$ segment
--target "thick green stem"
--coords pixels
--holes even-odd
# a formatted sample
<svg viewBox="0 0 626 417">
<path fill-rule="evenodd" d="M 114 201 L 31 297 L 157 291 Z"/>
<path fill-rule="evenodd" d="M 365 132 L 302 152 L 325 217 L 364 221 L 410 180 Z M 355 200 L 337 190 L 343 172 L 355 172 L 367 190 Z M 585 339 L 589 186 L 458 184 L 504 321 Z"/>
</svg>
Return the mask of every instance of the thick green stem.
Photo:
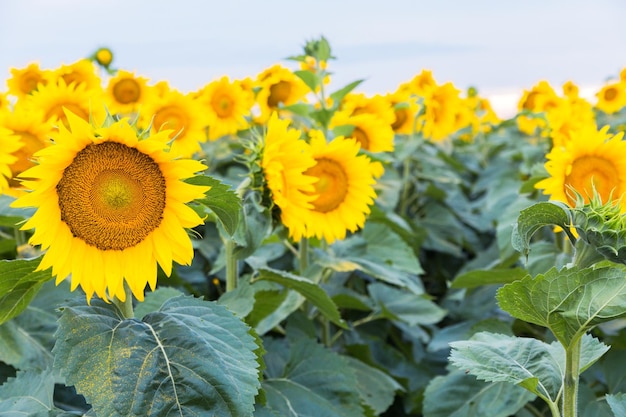
<svg viewBox="0 0 626 417">
<path fill-rule="evenodd" d="M 234 255 L 235 243 L 233 239 L 227 238 L 225 241 L 226 272 L 226 293 L 235 289 L 237 285 L 238 273 L 238 263 L 236 258 Z"/>
<path fill-rule="evenodd" d="M 563 417 L 577 417 L 577 403 L 579 379 L 580 358 L 582 339 L 579 338 L 566 349 L 565 370 L 563 385 L 563 405 L 562 409 L 563 413 Z"/>
<path fill-rule="evenodd" d="M 299 251 L 299 265 L 300 275 L 303 276 L 305 275 L 305 272 L 308 267 L 309 257 L 309 242 L 307 238 L 303 238 L 300 240 Z"/>
<path fill-rule="evenodd" d="M 116 297 L 114 297 L 112 301 L 118 308 L 122 314 L 125 319 L 129 319 L 134 317 L 133 302 L 133 295 L 128 285 L 124 281 L 125 299 L 123 302 Z"/>
</svg>

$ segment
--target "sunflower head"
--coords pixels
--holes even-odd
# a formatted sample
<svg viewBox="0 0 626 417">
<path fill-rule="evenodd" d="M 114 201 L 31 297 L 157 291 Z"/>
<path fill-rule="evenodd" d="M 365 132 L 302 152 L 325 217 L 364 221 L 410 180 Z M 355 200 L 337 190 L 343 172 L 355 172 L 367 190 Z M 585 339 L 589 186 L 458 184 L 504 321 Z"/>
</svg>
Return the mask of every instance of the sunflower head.
<svg viewBox="0 0 626 417">
<path fill-rule="evenodd" d="M 14 136 L 12 131 L 1 126 L 0 127 L 0 195 L 9 187 L 9 180 L 13 177 L 11 167 L 18 159 L 15 153 L 19 147 L 18 138 Z"/>
<path fill-rule="evenodd" d="M 11 76 L 7 81 L 8 93 L 15 96 L 19 99 L 25 97 L 35 90 L 41 85 L 46 85 L 52 78 L 52 72 L 48 70 L 42 70 L 37 62 L 34 62 L 23 68 L 13 68 L 10 70 Z"/>
<path fill-rule="evenodd" d="M 257 77 L 256 85 L 259 90 L 256 96 L 256 102 L 259 106 L 260 114 L 257 121 L 262 124 L 269 118 L 272 113 L 278 110 L 280 105 L 288 106 L 304 100 L 309 91 L 307 85 L 290 70 L 280 65 L 275 65 L 259 73 Z"/>
<path fill-rule="evenodd" d="M 167 133 L 158 133 L 141 140 L 136 130 L 126 119 L 116 122 L 110 121 L 102 127 L 95 127 L 67 110 L 68 128 L 61 126 L 54 137 L 54 144 L 36 153 L 39 163 L 23 173 L 25 187 L 32 191 L 21 196 L 13 203 L 13 207 L 35 207 L 35 214 L 22 226 L 25 230 L 34 229 L 30 242 L 46 251 L 38 268 L 42 270 L 50 268 L 58 283 L 71 275 L 72 290 L 80 285 L 89 299 L 94 294 L 103 299 L 115 297 L 122 301 L 125 297 L 124 282 L 136 298 L 142 301 L 145 287 L 156 288 L 157 263 L 169 277 L 173 262 L 189 264 L 193 256 L 193 249 L 185 228 L 193 227 L 203 222 L 186 203 L 203 196 L 207 188 L 189 184 L 182 181 L 207 167 L 196 161 L 176 159 L 169 153 L 163 137 Z"/>
<path fill-rule="evenodd" d="M 620 200 L 622 209 L 626 209 L 626 200 L 622 196 L 626 190 L 626 142 L 622 140 L 623 132 L 613 135 L 608 133 L 609 125 L 597 131 L 594 125 L 586 125 L 575 131 L 571 132 L 571 138 L 562 146 L 555 146 L 546 156 L 547 160 L 545 164 L 549 177 L 537 182 L 535 187 L 543 190 L 543 194 L 550 195 L 551 199 L 563 202 L 574 208 L 576 204 L 576 196 L 569 190 L 574 189 L 581 197 L 586 204 L 596 192 L 603 201 L 608 201 L 611 197 Z"/>
<path fill-rule="evenodd" d="M 341 129 L 345 127 L 351 127 L 351 129 L 347 129 L 345 136 L 353 138 L 360 144 L 361 149 L 371 152 L 391 152 L 394 148 L 394 133 L 391 125 L 387 123 L 375 114 L 364 113 L 352 116 L 343 111 L 335 112 L 330 124 L 332 129 Z"/>
<path fill-rule="evenodd" d="M 97 68 L 91 60 L 87 59 L 82 59 L 70 64 L 63 64 L 53 72 L 53 76 L 58 80 L 63 80 L 64 83 L 69 86 L 73 84 L 77 85 L 84 84 L 86 89 L 101 89 L 101 80 L 97 72 Z"/>
<path fill-rule="evenodd" d="M 101 47 L 96 50 L 93 55 L 93 58 L 97 64 L 101 66 L 107 70 L 110 66 L 114 57 L 113 53 L 110 48 L 105 47 Z"/>
<path fill-rule="evenodd" d="M 142 103 L 148 102 L 152 99 L 153 91 L 148 85 L 148 79 L 135 75 L 135 73 L 124 70 L 118 70 L 115 76 L 110 78 L 107 85 L 105 96 L 109 111 L 113 114 L 127 115 L 137 111 Z"/>
<path fill-rule="evenodd" d="M 597 99 L 596 108 L 608 114 L 616 113 L 626 105 L 626 82 L 621 81 L 615 82 L 604 85 L 596 94 Z"/>
</svg>

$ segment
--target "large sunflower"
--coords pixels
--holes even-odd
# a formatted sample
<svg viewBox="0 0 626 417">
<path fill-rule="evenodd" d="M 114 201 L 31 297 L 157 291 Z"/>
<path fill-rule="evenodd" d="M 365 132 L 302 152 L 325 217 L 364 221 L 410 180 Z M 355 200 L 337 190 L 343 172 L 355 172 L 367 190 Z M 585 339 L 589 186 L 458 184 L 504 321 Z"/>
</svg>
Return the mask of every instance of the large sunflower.
<svg viewBox="0 0 626 417">
<path fill-rule="evenodd" d="M 176 90 L 168 90 L 164 89 L 161 96 L 157 97 L 143 105 L 140 112 L 140 124 L 144 128 L 151 126 L 154 131 L 168 130 L 171 139 L 173 139 L 170 152 L 177 156 L 189 157 L 201 150 L 200 143 L 207 140 L 206 130 L 207 120 L 199 103 L 189 95 L 180 92 Z"/>
<path fill-rule="evenodd" d="M 133 72 L 122 70 L 118 70 L 115 76 L 109 79 L 105 92 L 105 97 L 109 111 L 113 114 L 129 115 L 137 111 L 142 103 L 149 102 L 153 94 L 152 90 L 148 85 L 148 79 L 137 75 Z"/>
<path fill-rule="evenodd" d="M 207 167 L 194 160 L 178 160 L 166 151 L 167 132 L 157 133 L 145 139 L 139 139 L 136 130 L 124 119 L 107 127 L 95 128 L 74 114 L 67 112 L 69 130 L 61 125 L 52 145 L 38 152 L 39 164 L 24 172 L 23 176 L 34 179 L 23 182 L 32 191 L 20 197 L 13 203 L 13 207 L 36 207 L 34 215 L 23 225 L 22 229 L 35 229 L 30 242 L 47 250 L 37 270 L 51 269 L 58 283 L 71 275 L 71 289 L 81 286 L 89 300 L 94 294 L 103 299 L 115 297 L 121 301 L 125 300 L 124 281 L 138 300 L 143 300 L 146 284 L 155 289 L 158 263 L 167 275 L 171 273 L 173 261 L 182 264 L 190 264 L 193 257 L 192 243 L 185 230 L 201 223 L 199 216 L 185 204 L 204 195 L 207 187 L 193 186 L 182 181 Z"/>
<path fill-rule="evenodd" d="M 279 119 L 275 112 L 270 117 L 264 142 L 261 164 L 267 185 L 273 201 L 280 209 L 281 221 L 289 231 L 290 236 L 295 240 L 301 239 L 306 234 L 306 226 L 309 221 L 308 210 L 314 207 L 310 204 L 315 198 L 312 194 L 315 190 L 313 184 L 317 179 L 304 175 L 304 171 L 314 166 L 316 161 L 312 157 L 310 147 L 304 140 L 300 139 L 301 131 L 289 128 L 289 121 Z"/>
<path fill-rule="evenodd" d="M 312 129 L 310 143 L 315 164 L 304 173 L 316 179 L 314 194 L 315 198 L 311 203 L 313 208 L 308 211 L 306 227 L 306 237 L 324 238 L 328 244 L 345 238 L 347 231 L 354 232 L 363 226 L 376 196 L 373 186 L 375 182 L 373 174 L 376 169 L 372 166 L 369 158 L 364 155 L 359 155 L 360 146 L 357 140 L 351 138 L 337 137 L 328 144 L 322 132 Z"/>
<path fill-rule="evenodd" d="M 613 200 L 620 199 L 626 190 L 626 142 L 622 140 L 623 132 L 613 135 L 608 133 L 609 125 L 598 131 L 594 126 L 586 126 L 570 134 L 570 139 L 562 146 L 554 147 L 546 156 L 547 160 L 545 167 L 550 176 L 536 183 L 535 188 L 543 190 L 544 194 L 552 196 L 550 198 L 574 206 L 576 201 L 570 186 L 588 202 L 595 189 L 603 201 L 608 201 L 611 196 Z M 621 199 L 622 210 L 626 209 L 626 199 Z"/>
<path fill-rule="evenodd" d="M 239 81 L 231 81 L 225 76 L 220 79 L 212 82 L 199 91 L 196 97 L 206 111 L 207 121 L 209 127 L 208 136 L 209 140 L 215 140 L 223 136 L 236 134 L 237 131 L 245 129 L 248 125 L 246 118 L 250 113 L 254 98 L 252 93 L 242 87 Z"/>
</svg>

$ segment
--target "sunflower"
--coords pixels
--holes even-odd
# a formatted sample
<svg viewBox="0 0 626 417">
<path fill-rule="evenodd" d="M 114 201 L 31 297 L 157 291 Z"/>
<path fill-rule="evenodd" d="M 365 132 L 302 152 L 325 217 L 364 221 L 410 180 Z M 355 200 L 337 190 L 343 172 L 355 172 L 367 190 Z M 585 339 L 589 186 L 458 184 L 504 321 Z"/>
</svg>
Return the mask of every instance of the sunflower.
<svg viewBox="0 0 626 417">
<path fill-rule="evenodd" d="M 440 86 L 435 86 L 428 96 L 424 100 L 424 114 L 419 118 L 421 123 L 421 129 L 425 137 L 434 141 L 439 141 L 443 140 L 451 134 L 458 130 L 460 122 L 458 113 L 462 110 L 462 101 L 460 97 L 460 92 L 452 83 L 448 82 Z"/>
<path fill-rule="evenodd" d="M 597 99 L 596 108 L 608 114 L 610 114 L 620 111 L 626 104 L 626 82 L 621 81 L 604 85 L 596 94 Z"/>
<path fill-rule="evenodd" d="M 387 124 L 392 125 L 395 120 L 395 116 L 394 109 L 391 102 L 384 96 L 380 95 L 376 95 L 369 97 L 362 93 L 349 93 L 343 99 L 340 106 L 340 111 L 350 116 L 354 116 L 362 114 L 371 114 L 380 118 Z"/>
<path fill-rule="evenodd" d="M 277 111 L 280 105 L 288 106 L 304 100 L 306 95 L 309 93 L 309 89 L 303 81 L 299 78 L 290 70 L 280 65 L 275 65 L 260 73 L 257 77 L 257 87 L 260 88 L 256 97 L 256 101 L 259 106 L 260 112 L 257 122 L 264 123 L 269 117 L 272 112 Z"/>
<path fill-rule="evenodd" d="M 57 81 L 62 79 L 67 86 L 71 85 L 73 83 L 77 85 L 84 84 L 86 90 L 95 89 L 102 89 L 101 79 L 97 73 L 97 68 L 91 60 L 87 59 L 82 59 L 70 64 L 64 64 L 53 72 L 53 76 Z"/>
<path fill-rule="evenodd" d="M 45 123 L 44 117 L 41 111 L 28 109 L 18 103 L 13 111 L 0 116 L 0 127 L 10 130 L 14 136 L 17 147 L 13 153 L 17 158 L 10 166 L 13 177 L 17 177 L 21 173 L 34 165 L 33 158 L 34 153 L 35 153 L 49 144 L 49 138 L 52 132 L 52 125 Z M 10 182 L 12 187 L 19 187 L 19 182 L 14 180 Z"/>
<path fill-rule="evenodd" d="M 100 88 L 88 90 L 85 83 L 67 85 L 63 79 L 59 79 L 56 83 L 49 83 L 39 88 L 26 98 L 24 106 L 37 111 L 42 111 L 44 116 L 44 120 L 52 124 L 67 124 L 65 109 L 66 109 L 82 118 L 86 121 L 93 119 L 95 123 L 100 124 L 104 121 L 106 114 L 103 98 L 102 90 Z"/>
<path fill-rule="evenodd" d="M 251 109 L 254 99 L 252 93 L 242 87 L 240 82 L 236 81 L 231 81 L 225 76 L 218 80 L 211 82 L 199 91 L 196 97 L 206 111 L 207 121 L 209 127 L 208 138 L 211 140 L 215 140 L 223 136 L 236 134 L 238 131 L 244 129 L 249 125 L 245 117 L 250 114 Z"/>
<path fill-rule="evenodd" d="M 350 116 L 342 112 L 336 112 L 331 121 L 331 128 L 335 129 L 341 126 L 354 126 L 352 133 L 344 135 L 356 139 L 359 143 L 361 148 L 370 152 L 389 152 L 394 150 L 394 133 L 390 125 L 375 115 L 365 113 L 353 116 Z"/>
<path fill-rule="evenodd" d="M 15 96 L 20 99 L 28 95 L 37 89 L 40 84 L 45 85 L 51 78 L 51 71 L 47 70 L 42 70 L 37 62 L 33 62 L 24 68 L 13 68 L 10 70 L 11 76 L 7 81 L 8 93 Z"/>
<path fill-rule="evenodd" d="M 129 115 L 137 111 L 142 103 L 149 102 L 152 98 L 153 94 L 152 90 L 148 85 L 148 79 L 143 77 L 137 76 L 132 72 L 124 70 L 118 70 L 115 76 L 109 79 L 106 89 L 106 101 L 109 111 L 113 114 Z"/>
<path fill-rule="evenodd" d="M 398 90 L 392 93 L 388 94 L 387 99 L 391 104 L 394 112 L 394 118 L 391 124 L 392 129 L 395 133 L 409 135 L 413 133 L 415 129 L 416 122 L 415 118 L 419 112 L 420 107 L 415 98 L 407 91 L 398 89 Z"/>
<path fill-rule="evenodd" d="M 111 64 L 113 60 L 113 53 L 110 49 L 105 47 L 102 47 L 97 49 L 93 55 L 93 58 L 97 64 L 107 69 L 108 69 Z"/>
<path fill-rule="evenodd" d="M 587 204 L 593 193 L 594 187 L 603 201 L 608 201 L 611 196 L 613 200 L 619 199 L 626 191 L 626 142 L 622 140 L 623 132 L 613 135 L 608 133 L 609 125 L 599 130 L 592 126 L 585 126 L 571 134 L 570 139 L 562 146 L 555 147 L 546 155 L 547 161 L 544 166 L 550 176 L 536 183 L 535 188 L 543 190 L 543 194 L 550 195 L 552 199 L 566 203 L 573 207 L 575 206 L 575 198 L 569 188 L 571 187 L 584 198 Z M 626 199 L 621 199 L 622 210 L 626 209 Z"/>
<path fill-rule="evenodd" d="M 201 150 L 200 143 L 207 140 L 205 129 L 207 125 L 207 117 L 203 114 L 201 105 L 189 95 L 184 94 L 176 90 L 169 90 L 163 89 L 162 95 L 144 104 L 140 112 L 140 124 L 143 129 L 151 126 L 154 130 L 159 131 L 164 129 L 168 130 L 171 139 L 173 139 L 170 152 L 176 156 L 189 157 Z"/>
<path fill-rule="evenodd" d="M 196 212 L 184 204 L 204 195 L 208 188 L 184 183 L 182 179 L 191 177 L 206 167 L 198 161 L 174 159 L 164 148 L 168 133 L 161 132 L 140 140 L 135 129 L 126 119 L 96 129 L 81 118 L 67 111 L 68 129 L 61 125 L 52 145 L 37 153 L 39 164 L 24 172 L 23 176 L 35 179 L 24 181 L 24 185 L 32 191 L 18 198 L 12 205 L 16 207 L 33 207 L 37 210 L 21 229 L 35 229 L 29 243 L 47 250 L 37 270 L 52 268 L 57 284 L 71 275 L 71 289 L 81 286 L 89 300 L 95 294 L 104 300 L 115 297 L 122 301 L 126 299 L 124 281 L 138 300 L 143 301 L 146 283 L 153 291 L 156 285 L 157 263 L 169 277 L 173 262 L 189 265 L 193 257 L 192 243 L 185 230 L 203 223 Z"/>
<path fill-rule="evenodd" d="M 17 139 L 10 130 L 0 126 L 0 195 L 9 187 L 8 179 L 9 181 L 12 177 L 12 172 L 10 168 L 11 165 L 16 162 L 17 158 L 14 153 L 20 146 Z"/>
<path fill-rule="evenodd" d="M 311 138 L 310 143 L 315 165 L 305 171 L 305 175 L 315 178 L 315 190 L 312 194 L 315 198 L 311 203 L 313 208 L 308 210 L 305 237 L 315 237 L 326 240 L 329 244 L 345 238 L 347 231 L 354 232 L 363 226 L 376 196 L 373 186 L 375 182 L 373 174 L 377 172 L 378 167 L 372 166 L 370 159 L 364 155 L 359 155 L 360 148 L 359 143 L 356 139 L 339 136 L 327 143 L 322 131 L 313 130 L 309 132 Z"/>
<path fill-rule="evenodd" d="M 534 85 L 530 90 L 524 90 L 522 96 L 518 102 L 518 110 L 534 113 L 548 112 L 559 105 L 560 98 L 550 84 L 547 81 L 543 80 Z M 522 132 L 528 135 L 534 135 L 539 128 L 542 132 L 548 127 L 545 118 L 522 115 L 518 115 L 516 119 L 518 127 Z"/>
<path fill-rule="evenodd" d="M 301 131 L 289 128 L 289 121 L 279 119 L 276 113 L 273 113 L 268 121 L 261 162 L 266 184 L 274 204 L 280 208 L 281 221 L 289 231 L 289 235 L 295 240 L 301 239 L 305 234 L 308 221 L 308 210 L 314 208 L 311 204 L 315 197 L 311 195 L 315 190 L 313 184 L 317 179 L 304 175 L 304 171 L 314 166 L 316 161 L 312 158 L 310 146 L 304 141 L 300 139 Z"/>
<path fill-rule="evenodd" d="M 425 97 L 429 96 L 432 91 L 436 88 L 438 84 L 434 78 L 431 70 L 423 69 L 420 73 L 414 76 L 409 82 L 403 83 L 399 86 L 398 90 L 407 92 L 421 97 Z"/>
</svg>

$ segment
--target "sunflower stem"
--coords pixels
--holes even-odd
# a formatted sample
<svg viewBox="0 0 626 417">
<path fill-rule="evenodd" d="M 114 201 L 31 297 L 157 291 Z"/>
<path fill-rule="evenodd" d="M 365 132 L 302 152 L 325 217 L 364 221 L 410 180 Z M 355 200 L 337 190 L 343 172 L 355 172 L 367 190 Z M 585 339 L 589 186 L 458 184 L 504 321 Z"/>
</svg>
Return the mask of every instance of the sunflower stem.
<svg viewBox="0 0 626 417">
<path fill-rule="evenodd" d="M 238 269 L 238 263 L 236 258 L 234 255 L 235 243 L 233 239 L 227 238 L 224 243 L 225 243 L 226 270 L 226 292 L 232 291 L 237 287 Z"/>
<path fill-rule="evenodd" d="M 129 319 L 134 317 L 133 302 L 133 296 L 131 291 L 129 287 L 125 281 L 124 283 L 125 299 L 123 302 L 116 297 L 114 297 L 112 301 L 118 308 L 122 314 L 125 319 Z"/>
<path fill-rule="evenodd" d="M 566 355 L 565 364 L 565 372 L 563 384 L 563 417 L 577 417 L 577 406 L 579 379 L 579 372 L 581 348 L 582 339 L 578 337 L 565 351 Z"/>
<path fill-rule="evenodd" d="M 309 255 L 309 242 L 307 238 L 303 238 L 300 240 L 299 251 L 299 268 L 301 276 L 305 276 L 305 272 L 308 267 Z"/>
</svg>

